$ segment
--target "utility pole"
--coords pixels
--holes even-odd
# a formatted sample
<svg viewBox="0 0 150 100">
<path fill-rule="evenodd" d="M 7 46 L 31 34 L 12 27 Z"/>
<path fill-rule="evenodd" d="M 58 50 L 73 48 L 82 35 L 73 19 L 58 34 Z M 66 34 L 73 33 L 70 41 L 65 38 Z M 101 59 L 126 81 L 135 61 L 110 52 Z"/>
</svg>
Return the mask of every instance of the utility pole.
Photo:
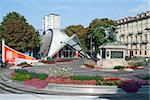
<svg viewBox="0 0 150 100">
<path fill-rule="evenodd" d="M 92 37 L 92 33 L 90 36 L 90 54 L 92 59 L 93 57 L 93 53 L 92 55 L 93 51 L 92 49 L 93 49 L 92 43 L 93 45 Z"/>
<path fill-rule="evenodd" d="M 2 40 L 2 60 L 4 64 L 5 60 L 4 56 L 5 54 L 4 55 L 5 51 L 5 47 L 4 49 L 5 41 L 3 37 Z"/>
</svg>

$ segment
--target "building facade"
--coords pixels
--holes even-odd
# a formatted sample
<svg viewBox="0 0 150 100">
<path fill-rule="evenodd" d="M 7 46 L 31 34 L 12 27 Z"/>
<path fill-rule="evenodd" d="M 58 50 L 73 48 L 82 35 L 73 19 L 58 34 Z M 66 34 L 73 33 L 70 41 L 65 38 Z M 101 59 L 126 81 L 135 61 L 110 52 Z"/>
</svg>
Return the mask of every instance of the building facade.
<svg viewBox="0 0 150 100">
<path fill-rule="evenodd" d="M 124 18 L 119 20 L 117 20 L 117 34 L 116 36 L 118 41 L 120 41 L 126 44 L 127 46 L 126 56 L 133 57 L 131 56 L 140 57 L 150 57 L 150 11 L 149 11 L 145 13 L 137 14 L 136 16 Z"/>
<path fill-rule="evenodd" d="M 48 14 L 50 15 L 46 15 L 43 19 L 43 30 L 45 31 L 49 29 L 60 29 L 60 16 L 57 14 Z"/>
<path fill-rule="evenodd" d="M 70 58 L 72 59 L 73 58 L 86 58 L 88 56 L 82 47 L 82 46 L 77 36 L 75 35 L 77 34 L 73 34 L 70 38 L 66 33 L 63 32 L 59 29 L 49 29 L 47 30 L 45 35 L 43 35 L 41 43 L 41 45 L 39 53 L 41 57 L 41 58 L 48 59 L 46 58 L 55 59 L 61 59 L 68 58 L 66 59 Z"/>
</svg>

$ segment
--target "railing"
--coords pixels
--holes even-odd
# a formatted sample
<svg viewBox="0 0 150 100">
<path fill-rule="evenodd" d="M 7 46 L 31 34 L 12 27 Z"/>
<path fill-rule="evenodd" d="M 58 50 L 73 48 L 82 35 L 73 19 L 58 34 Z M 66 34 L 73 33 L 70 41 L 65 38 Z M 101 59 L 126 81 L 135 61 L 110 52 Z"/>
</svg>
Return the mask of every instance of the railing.
<svg viewBox="0 0 150 100">
<path fill-rule="evenodd" d="M 125 36 L 126 35 L 122 33 L 120 36 L 121 37 Z"/>
<path fill-rule="evenodd" d="M 142 39 L 141 44 L 147 44 L 149 42 L 147 40 L 143 40 Z"/>
<path fill-rule="evenodd" d="M 133 41 L 132 44 L 136 45 L 138 42 L 137 41 Z"/>
<path fill-rule="evenodd" d="M 131 32 L 127 35 L 133 35 L 133 32 Z"/>
<path fill-rule="evenodd" d="M 137 34 L 142 34 L 142 31 L 138 31 Z"/>
</svg>

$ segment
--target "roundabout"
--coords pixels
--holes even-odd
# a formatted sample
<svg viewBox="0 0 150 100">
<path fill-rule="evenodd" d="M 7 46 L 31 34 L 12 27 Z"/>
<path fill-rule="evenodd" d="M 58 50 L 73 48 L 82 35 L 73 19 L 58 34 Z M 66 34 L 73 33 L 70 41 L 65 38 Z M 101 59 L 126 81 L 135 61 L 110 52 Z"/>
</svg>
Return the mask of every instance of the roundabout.
<svg viewBox="0 0 150 100">
<path fill-rule="evenodd" d="M 130 94 L 126 92 L 117 86 L 113 86 L 99 85 L 93 85 L 75 84 L 62 84 L 64 83 L 58 84 L 52 83 L 48 83 L 46 87 L 42 88 L 37 88 L 30 86 L 25 85 L 24 82 L 20 81 L 17 81 L 10 79 L 10 73 L 12 70 L 7 69 L 2 72 L 1 71 L 0 84 L 0 88 L 8 93 L 25 94 L 32 93 L 30 94 L 35 94 L 52 95 L 73 95 L 90 96 L 105 96 L 103 97 L 107 96 L 111 97 L 119 95 L 126 95 Z M 138 92 L 134 93 L 137 94 L 145 94 L 149 93 L 149 85 L 144 85 L 146 86 L 141 86 L 141 87 Z M 36 71 L 40 69 L 39 67 L 31 67 L 31 69 L 29 68 L 25 68 L 28 70 L 30 69 L 30 72 L 32 68 L 32 70 Z M 48 66 L 44 67 L 43 68 L 42 70 L 41 68 L 41 72 L 43 72 L 47 70 L 47 67 Z M 86 71 L 89 72 L 90 72 L 90 70 Z M 64 63 L 63 65 L 65 66 L 65 64 Z M 62 64 L 60 64 L 60 65 L 62 66 Z M 53 66 L 52 64 L 51 68 Z M 57 65 L 58 66 L 59 66 L 59 64 Z M 103 70 L 102 73 L 103 75 Z M 45 67 L 46 69 L 44 69 Z M 74 69 L 76 69 L 75 67 Z"/>
</svg>

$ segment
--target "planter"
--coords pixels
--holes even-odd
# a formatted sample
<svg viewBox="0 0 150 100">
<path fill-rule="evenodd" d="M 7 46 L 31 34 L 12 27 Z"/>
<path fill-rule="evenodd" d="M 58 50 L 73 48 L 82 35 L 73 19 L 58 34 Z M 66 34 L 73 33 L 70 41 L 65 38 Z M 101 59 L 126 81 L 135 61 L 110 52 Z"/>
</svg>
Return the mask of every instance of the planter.
<svg viewBox="0 0 150 100">
<path fill-rule="evenodd" d="M 88 94 L 122 94 L 126 93 L 126 92 L 116 86 L 102 86 L 88 85 L 73 85 L 59 84 L 47 84 L 49 85 L 45 88 L 43 89 L 49 91 L 50 89 L 50 91 L 52 90 L 56 92 L 71 93 L 75 94 L 73 93 Z"/>
<path fill-rule="evenodd" d="M 47 84 L 49 85 L 45 88 L 43 89 L 48 91 L 51 90 L 52 90 L 56 92 L 70 93 L 74 93 L 87 94 L 92 94 L 90 95 L 95 94 L 129 94 L 123 90 L 122 89 L 117 87 L 118 86 L 102 86 L 86 85 L 74 85 L 58 84 Z M 140 93 L 138 94 L 143 93 L 149 93 L 149 89 L 150 87 L 149 85 L 147 86 L 142 86 L 137 93 L 137 94 Z"/>
</svg>

